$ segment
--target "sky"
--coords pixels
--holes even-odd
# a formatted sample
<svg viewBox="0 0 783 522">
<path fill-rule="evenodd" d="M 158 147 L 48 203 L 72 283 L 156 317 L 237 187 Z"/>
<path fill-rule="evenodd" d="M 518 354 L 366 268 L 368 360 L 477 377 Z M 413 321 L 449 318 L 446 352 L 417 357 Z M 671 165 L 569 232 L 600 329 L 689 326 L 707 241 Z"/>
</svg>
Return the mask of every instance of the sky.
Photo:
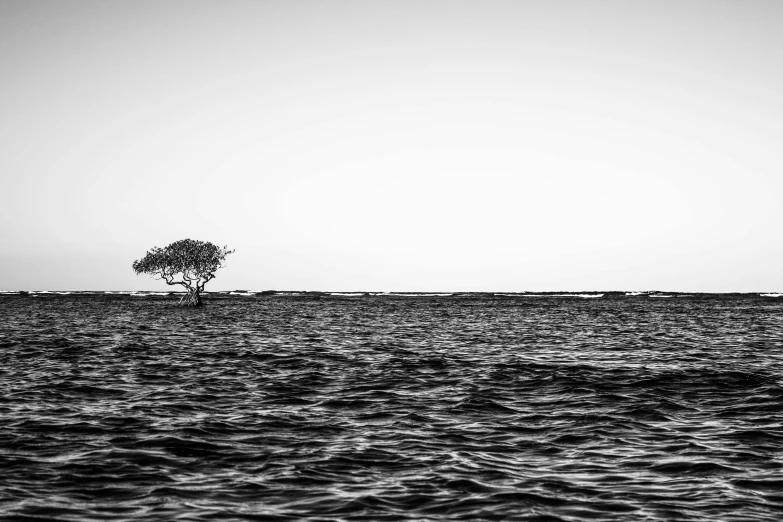
<svg viewBox="0 0 783 522">
<path fill-rule="evenodd" d="M 188 237 L 236 249 L 206 290 L 443 291 L 645 290 L 736 292 L 783 291 L 783 147 L 783 3 L 777 1 L 439 0 L 213 0 L 0 0 L 0 290 L 165 290 L 166 284 L 134 274 L 130 264 L 150 250 Z"/>
</svg>

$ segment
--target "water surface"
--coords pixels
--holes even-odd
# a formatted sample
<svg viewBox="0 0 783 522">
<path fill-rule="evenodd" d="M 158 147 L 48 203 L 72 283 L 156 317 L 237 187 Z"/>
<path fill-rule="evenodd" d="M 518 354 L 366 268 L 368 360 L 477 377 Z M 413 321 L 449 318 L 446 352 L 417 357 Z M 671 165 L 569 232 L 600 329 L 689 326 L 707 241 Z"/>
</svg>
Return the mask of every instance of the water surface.
<svg viewBox="0 0 783 522">
<path fill-rule="evenodd" d="M 758 296 L 698 296 L 666 299 L 608 294 L 600 298 L 479 295 L 332 295 L 210 296 L 204 309 L 179 309 L 173 296 L 49 295 L 0 297 L 0 514 L 11 520 L 548 520 L 775 520 L 783 511 L 783 300 Z"/>
</svg>

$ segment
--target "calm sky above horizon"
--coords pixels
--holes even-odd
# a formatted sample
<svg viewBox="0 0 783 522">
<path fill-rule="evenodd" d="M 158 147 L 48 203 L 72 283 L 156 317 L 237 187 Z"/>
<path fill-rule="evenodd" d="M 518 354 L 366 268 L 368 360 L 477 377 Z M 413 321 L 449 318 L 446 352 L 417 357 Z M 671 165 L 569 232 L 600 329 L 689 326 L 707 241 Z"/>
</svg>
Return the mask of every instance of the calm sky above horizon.
<svg viewBox="0 0 783 522">
<path fill-rule="evenodd" d="M 438 291 L 605 290 L 782 291 L 783 171 L 783 3 L 777 1 L 435 0 L 234 1 L 0 0 L 0 191 L 4 218 L 0 224 L 0 290 L 163 289 L 165 284 L 132 274 L 131 264 L 149 249 L 187 237 L 237 249 L 207 289 Z"/>
</svg>

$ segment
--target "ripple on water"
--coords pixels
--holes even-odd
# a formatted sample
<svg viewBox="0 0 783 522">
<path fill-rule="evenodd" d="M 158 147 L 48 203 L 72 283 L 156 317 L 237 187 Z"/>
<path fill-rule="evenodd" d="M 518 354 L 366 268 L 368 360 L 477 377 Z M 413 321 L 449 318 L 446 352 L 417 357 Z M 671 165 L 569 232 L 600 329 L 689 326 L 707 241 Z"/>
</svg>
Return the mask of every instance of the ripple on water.
<svg viewBox="0 0 783 522">
<path fill-rule="evenodd" d="M 213 296 L 202 311 L 174 307 L 177 298 L 121 295 L 46 295 L 36 299 L 11 294 L 0 297 L 0 352 L 0 423 L 0 511 L 12 519 L 101 520 L 105 519 L 400 520 L 773 520 L 783 509 L 783 387 L 781 381 L 783 301 L 756 296 L 648 300 L 607 294 L 599 299 L 454 295 L 405 297 L 381 295 Z"/>
</svg>

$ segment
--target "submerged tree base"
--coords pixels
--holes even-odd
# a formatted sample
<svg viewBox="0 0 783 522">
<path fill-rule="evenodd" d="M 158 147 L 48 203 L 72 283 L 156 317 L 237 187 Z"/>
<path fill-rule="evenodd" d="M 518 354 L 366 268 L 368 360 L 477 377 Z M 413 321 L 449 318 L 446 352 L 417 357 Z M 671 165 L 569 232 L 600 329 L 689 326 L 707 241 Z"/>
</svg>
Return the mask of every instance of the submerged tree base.
<svg viewBox="0 0 783 522">
<path fill-rule="evenodd" d="M 199 292 L 189 292 L 182 297 L 179 302 L 179 306 L 194 307 L 200 307 L 204 306 Z"/>
</svg>

